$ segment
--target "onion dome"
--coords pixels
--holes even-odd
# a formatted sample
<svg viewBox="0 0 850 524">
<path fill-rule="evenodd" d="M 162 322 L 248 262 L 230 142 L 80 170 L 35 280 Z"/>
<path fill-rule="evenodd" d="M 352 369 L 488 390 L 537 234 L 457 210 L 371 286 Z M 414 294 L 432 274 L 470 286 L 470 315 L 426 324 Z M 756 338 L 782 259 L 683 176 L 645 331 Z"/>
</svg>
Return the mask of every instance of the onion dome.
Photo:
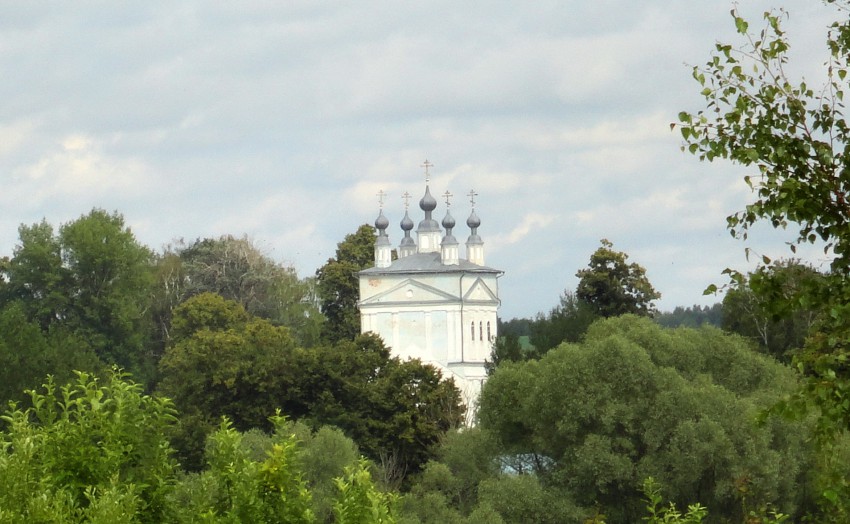
<svg viewBox="0 0 850 524">
<path fill-rule="evenodd" d="M 425 252 L 435 248 L 439 242 L 439 236 L 441 232 L 440 226 L 438 222 L 432 218 L 432 213 L 438 204 L 430 192 L 429 186 L 426 185 L 426 190 L 424 195 L 420 201 L 420 207 L 425 213 L 425 217 L 419 224 L 416 232 L 420 235 L 420 250 L 424 248 Z M 431 236 L 431 241 L 422 242 L 421 237 L 424 233 Z"/>
<path fill-rule="evenodd" d="M 400 224 L 402 230 L 408 232 L 413 229 L 414 225 L 413 220 L 409 216 L 408 212 L 405 210 L 405 214 Z"/>
<path fill-rule="evenodd" d="M 429 186 L 426 185 L 426 191 L 424 196 L 420 200 L 419 204 L 421 209 L 426 212 L 430 212 L 434 210 L 437 206 L 437 202 L 431 194 L 430 191 Z"/>
<path fill-rule="evenodd" d="M 466 222 L 468 227 L 474 230 L 480 226 L 481 221 L 473 209 L 471 213 Z"/>
<path fill-rule="evenodd" d="M 456 224 L 455 220 L 447 209 L 446 215 L 442 221 L 442 226 L 447 229 L 447 233 L 451 235 L 451 230 Z"/>
<path fill-rule="evenodd" d="M 384 214 L 382 210 L 380 210 L 379 215 L 375 221 L 375 227 L 379 230 L 383 232 L 389 225 L 389 221 Z"/>
</svg>

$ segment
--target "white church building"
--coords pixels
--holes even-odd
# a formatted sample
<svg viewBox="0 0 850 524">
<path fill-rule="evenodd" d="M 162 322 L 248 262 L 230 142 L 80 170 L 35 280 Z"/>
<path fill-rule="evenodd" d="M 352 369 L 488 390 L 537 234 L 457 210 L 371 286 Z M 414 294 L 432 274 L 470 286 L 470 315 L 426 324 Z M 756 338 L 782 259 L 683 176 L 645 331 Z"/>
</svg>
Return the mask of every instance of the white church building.
<svg viewBox="0 0 850 524">
<path fill-rule="evenodd" d="M 450 212 L 450 194 L 445 192 L 446 212 L 441 224 L 431 217 L 438 204 L 430 192 L 428 168 L 432 165 L 426 161 L 426 190 L 418 205 L 425 215 L 416 228 L 416 241 L 410 236 L 414 223 L 407 210 L 410 195 L 405 193 L 405 214 L 400 224 L 403 235 L 397 251 L 398 258 L 392 261 L 392 247 L 387 232 L 389 221 L 383 212 L 383 192 L 381 192 L 381 209 L 375 223 L 378 233 L 375 245 L 375 266 L 359 272 L 361 331 L 378 334 L 391 349 L 393 355 L 403 359 L 417 358 L 440 369 L 445 377 L 452 377 L 463 395 L 470 413 L 474 411 L 483 382 L 486 378 L 485 365 L 497 336 L 498 279 L 504 272 L 485 266 L 484 245 L 478 231 L 481 222 L 475 212 L 475 191 L 470 191 L 471 212 L 466 222 L 470 232 L 465 244 L 467 258 L 461 258 L 459 244 L 453 233 L 456 223 Z"/>
</svg>

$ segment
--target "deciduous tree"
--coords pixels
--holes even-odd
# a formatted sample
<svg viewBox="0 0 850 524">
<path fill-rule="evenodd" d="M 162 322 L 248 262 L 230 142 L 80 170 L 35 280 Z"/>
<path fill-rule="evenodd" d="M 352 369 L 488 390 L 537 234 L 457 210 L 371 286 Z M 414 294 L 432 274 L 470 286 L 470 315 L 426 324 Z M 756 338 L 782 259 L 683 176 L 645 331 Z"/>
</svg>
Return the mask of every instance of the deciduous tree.
<svg viewBox="0 0 850 524">
<path fill-rule="evenodd" d="M 321 309 L 327 320 L 323 333 L 326 340 L 333 342 L 341 340 L 350 340 L 360 333 L 360 318 L 357 306 L 359 299 L 359 283 L 357 273 L 374 265 L 374 244 L 376 236 L 374 228 L 367 223 L 359 227 L 355 233 L 347 235 L 343 241 L 338 244 L 335 257 L 328 260 L 326 264 L 317 270 L 317 290 L 321 305 Z"/>
<path fill-rule="evenodd" d="M 216 239 L 206 238 L 189 243 L 179 242 L 171 246 L 157 259 L 157 312 L 165 345 L 168 341 L 170 316 L 174 307 L 191 297 L 203 293 L 214 293 L 241 304 L 248 313 L 290 328 L 301 346 L 310 347 L 318 342 L 322 320 L 315 294 L 314 279 L 300 279 L 292 267 L 274 261 L 246 236 L 240 237 L 225 235 Z"/>
<path fill-rule="evenodd" d="M 554 308 L 546 315 L 539 314 L 531 326 L 530 342 L 534 346 L 537 356 L 541 356 L 564 341 L 569 342 L 578 342 L 593 322 L 599 318 L 592 305 L 578 298 L 577 294 L 566 290 L 561 296 L 559 305 Z"/>
<path fill-rule="evenodd" d="M 740 285 L 727 290 L 723 300 L 723 329 L 754 339 L 761 350 L 788 364 L 793 353 L 802 348 L 807 337 L 821 312 L 802 306 L 799 301 L 806 289 L 818 286 L 823 276 L 811 267 L 792 260 L 778 262 L 770 266 L 762 267 L 745 277 Z M 781 302 L 776 302 L 777 297 L 781 297 Z"/>
<path fill-rule="evenodd" d="M 19 229 L 20 241 L 4 270 L 8 284 L 4 287 L 2 302 L 20 301 L 30 319 L 40 324 L 45 331 L 60 326 L 88 343 L 102 360 L 141 373 L 151 364 L 148 352 L 150 335 L 149 310 L 152 281 L 152 252 L 138 242 L 120 214 L 94 209 L 89 213 L 60 227 L 57 235 L 46 221 Z"/>
<path fill-rule="evenodd" d="M 850 427 L 850 405 L 846 401 L 850 385 L 850 368 L 845 364 L 850 356 L 850 170 L 850 128 L 846 119 L 844 98 L 850 66 L 850 4 L 845 0 L 826 0 L 838 9 L 837 21 L 831 25 L 826 36 L 825 81 L 821 86 L 790 75 L 789 60 L 791 44 L 781 25 L 785 12 L 765 12 L 763 29 L 751 32 L 749 22 L 732 10 L 734 24 L 743 41 L 739 46 L 717 42 L 714 54 L 704 66 L 693 67 L 693 76 L 699 84 L 707 106 L 695 113 L 684 111 L 679 114 L 680 130 L 685 143 L 683 148 L 705 161 L 728 160 L 752 169 L 744 179 L 753 190 L 754 198 L 744 209 L 726 218 L 731 234 L 746 238 L 755 224 L 765 222 L 776 228 L 791 229 L 797 237 L 789 245 L 793 253 L 800 245 L 822 243 L 825 251 L 832 255 L 831 270 L 823 280 L 806 289 L 790 304 L 779 294 L 768 297 L 768 303 L 780 309 L 801 305 L 825 313 L 796 362 L 806 377 L 803 393 L 787 407 L 799 412 L 809 401 L 820 407 L 819 432 L 827 440 Z M 845 478 L 823 493 L 831 514 L 847 521 L 850 509 L 839 502 L 850 499 Z M 743 282 L 744 274 L 729 269 L 734 284 Z M 763 256 L 765 266 L 773 261 Z"/>
<path fill-rule="evenodd" d="M 580 280 L 576 292 L 576 298 L 590 305 L 594 313 L 602 317 L 608 317 L 626 314 L 650 315 L 656 311 L 652 302 L 662 296 L 652 286 L 647 278 L 645 269 L 636 263 L 627 263 L 628 255 L 623 252 L 615 251 L 610 241 L 602 238 L 600 247 L 592 254 L 587 268 L 578 271 L 576 275 Z"/>
<path fill-rule="evenodd" d="M 638 488 L 645 477 L 654 476 L 669 488 L 664 494 L 681 507 L 698 502 L 709 507 L 713 516 L 734 520 L 742 518 L 741 486 L 746 487 L 747 504 L 775 503 L 779 510 L 799 516 L 808 499 L 808 473 L 815 455 L 807 443 L 808 431 L 804 424 L 775 419 L 760 427 L 752 424 L 755 415 L 795 388 L 793 372 L 771 359 L 752 352 L 744 340 L 709 327 L 697 329 L 664 329 L 648 319 L 627 315 L 594 323 L 581 344 L 563 344 L 538 360 L 500 366 L 483 387 L 479 412 L 481 429 L 495 435 L 505 456 L 515 456 L 514 472 L 532 472 L 543 482 L 543 491 L 557 490 L 580 507 L 591 508 L 598 504 L 609 522 L 637 522 L 644 511 Z"/>
</svg>

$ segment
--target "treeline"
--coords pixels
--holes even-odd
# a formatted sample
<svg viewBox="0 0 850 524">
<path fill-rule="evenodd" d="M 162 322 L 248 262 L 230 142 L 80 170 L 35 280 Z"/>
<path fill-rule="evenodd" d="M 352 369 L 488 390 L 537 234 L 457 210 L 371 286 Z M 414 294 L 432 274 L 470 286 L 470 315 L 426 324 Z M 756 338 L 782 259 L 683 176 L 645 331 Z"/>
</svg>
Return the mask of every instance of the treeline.
<svg viewBox="0 0 850 524">
<path fill-rule="evenodd" d="M 748 275 L 741 275 L 737 282 L 725 290 L 722 301 L 711 306 L 677 307 L 671 312 L 659 312 L 649 304 L 641 310 L 634 308 L 627 312 L 652 317 L 659 325 L 670 328 L 710 325 L 744 337 L 752 342 L 754 350 L 771 356 L 784 363 L 790 363 L 794 354 L 802 348 L 806 337 L 818 320 L 819 313 L 816 308 L 799 305 L 777 310 L 769 294 L 780 294 L 786 297 L 799 296 L 803 289 L 817 285 L 825 276 L 815 268 L 796 259 L 781 260 L 769 267 L 763 267 Z M 503 358 L 503 354 L 512 360 L 531 355 L 542 355 L 564 342 L 579 342 L 592 323 L 609 315 L 595 307 L 580 284 L 575 292 L 568 290 L 562 294 L 559 304 L 546 313 L 541 313 L 532 319 L 522 318 L 499 322 L 499 332 L 502 338 L 493 359 Z M 607 266 L 622 274 L 628 270 L 623 267 L 628 255 L 620 253 L 614 258 L 606 248 Z M 623 288 L 628 284 L 620 280 L 609 288 Z M 643 275 L 644 286 L 651 286 Z M 577 276 L 588 275 L 586 269 Z M 597 287 L 598 293 L 607 293 L 601 288 Z M 636 266 L 643 276 L 642 267 Z M 616 301 L 616 295 L 608 300 Z"/>
<path fill-rule="evenodd" d="M 139 244 L 119 214 L 95 210 L 55 230 L 47 222 L 20 227 L 20 243 L 3 263 L 0 290 L 0 370 L 3 399 L 18 402 L 4 417 L 0 434 L 0 521 L 57 522 L 541 522 L 635 522 L 647 515 L 647 496 L 659 522 L 730 521 L 755 517 L 821 515 L 820 494 L 830 478 L 847 474 L 844 460 L 823 466 L 823 456 L 811 440 L 812 420 L 767 419 L 761 426 L 751 420 L 795 389 L 794 372 L 770 355 L 760 355 L 755 341 L 710 327 L 666 329 L 653 320 L 657 296 L 641 267 L 605 240 L 579 274 L 581 285 L 548 315 L 512 324 L 528 331 L 535 346 L 522 346 L 509 333 L 496 345 L 474 426 L 462 428 L 467 414 L 455 385 L 430 366 L 394 359 L 379 338 L 358 333 L 356 272 L 370 264 L 374 232 L 368 225 L 347 236 L 315 278 L 300 279 L 292 270 L 267 258 L 247 239 L 228 236 L 172 244 L 158 254 Z M 817 279 L 817 274 L 788 263 L 788 272 Z M 744 285 L 726 297 L 759 295 Z M 844 457 L 850 448 L 841 443 L 831 457 Z M 23 394 L 50 376 L 44 390 Z M 783 271 L 775 272 L 786 283 L 797 281 Z M 752 275 L 763 287 L 771 275 Z"/>
<path fill-rule="evenodd" d="M 315 431 L 332 426 L 354 439 L 359 451 L 381 467 L 380 474 L 388 486 L 397 487 L 433 456 L 432 448 L 446 432 L 464 421 L 466 408 L 456 387 L 433 367 L 394 359 L 379 338 L 359 335 L 359 320 L 348 312 L 334 317 L 332 309 L 356 309 L 344 291 L 356 288 L 356 271 L 370 264 L 374 232 L 366 225 L 347 237 L 316 278 L 299 278 L 293 269 L 269 259 L 248 238 L 228 236 L 175 242 L 158 254 L 138 242 L 120 214 L 96 209 L 57 228 L 45 221 L 19 227 L 19 241 L 11 255 L 0 260 L 0 401 L 17 403 L 19 409 L 41 409 L 24 390 L 43 384 L 48 374 L 58 387 L 74 380 L 76 371 L 106 380 L 114 367 L 130 374 L 145 393 L 172 400 L 177 418 L 166 432 L 175 457 L 184 471 L 200 471 L 207 467 L 207 441 L 226 416 L 234 431 L 274 431 L 272 418 L 277 409 Z M 348 269 L 331 278 L 324 275 L 343 265 Z M 366 250 L 369 258 L 351 256 Z"/>
</svg>

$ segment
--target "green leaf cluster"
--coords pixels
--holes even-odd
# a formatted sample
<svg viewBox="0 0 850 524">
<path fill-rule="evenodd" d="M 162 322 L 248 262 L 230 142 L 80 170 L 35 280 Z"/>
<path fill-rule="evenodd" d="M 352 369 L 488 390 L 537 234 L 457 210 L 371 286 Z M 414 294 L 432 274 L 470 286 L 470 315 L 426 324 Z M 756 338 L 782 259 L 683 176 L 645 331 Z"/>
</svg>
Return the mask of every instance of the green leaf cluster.
<svg viewBox="0 0 850 524">
<path fill-rule="evenodd" d="M 87 373 L 78 373 L 76 381 L 59 389 L 50 377 L 42 392 L 30 391 L 32 407 L 25 410 L 13 409 L 2 417 L 6 429 L 0 433 L 0 522 L 162 522 L 167 513 L 167 498 L 176 468 L 165 431 L 174 421 L 174 412 L 169 401 L 142 394 L 140 386 L 126 381 L 121 374 L 114 371 L 103 385 Z"/>
<path fill-rule="evenodd" d="M 743 179 L 753 189 L 753 201 L 726 219 L 731 234 L 745 239 L 755 224 L 765 222 L 776 228 L 793 230 L 796 238 L 788 245 L 793 254 L 800 245 L 817 244 L 831 257 L 830 270 L 816 283 L 788 297 L 781 286 L 766 287 L 765 302 L 772 310 L 815 311 L 818 315 L 801 352 L 797 353 L 793 362 L 804 378 L 803 387 L 791 398 L 777 407 L 777 411 L 800 416 L 814 408 L 819 415 L 817 429 L 829 457 L 829 447 L 850 429 L 850 374 L 846 365 L 850 336 L 850 206 L 850 127 L 846 121 L 844 97 L 850 65 L 850 4 L 845 0 L 827 0 L 839 13 L 826 35 L 825 79 L 822 85 L 813 88 L 803 79 L 793 79 L 788 73 L 790 42 L 781 25 L 785 12 L 765 12 L 763 28 L 755 33 L 734 9 L 732 15 L 744 42 L 737 47 L 719 42 L 707 64 L 692 69 L 705 100 L 705 108 L 695 113 L 680 112 L 678 125 L 685 143 L 682 148 L 704 160 L 726 159 L 754 170 Z M 850 514 L 850 480 L 837 474 L 822 492 L 823 517 L 845 522 Z M 744 280 L 741 274 L 727 269 L 735 284 Z M 777 265 L 765 256 L 762 263 L 775 269 Z"/>
</svg>

